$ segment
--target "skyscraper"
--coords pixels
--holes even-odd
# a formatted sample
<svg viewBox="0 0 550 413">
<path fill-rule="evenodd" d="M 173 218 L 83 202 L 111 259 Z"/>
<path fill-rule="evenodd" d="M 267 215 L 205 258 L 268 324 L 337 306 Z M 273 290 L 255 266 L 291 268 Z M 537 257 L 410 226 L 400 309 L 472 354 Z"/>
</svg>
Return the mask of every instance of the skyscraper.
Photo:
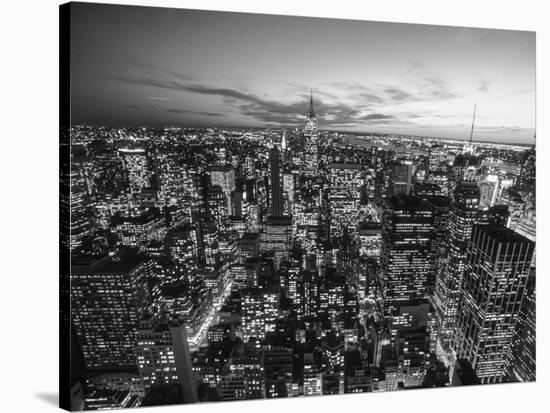
<svg viewBox="0 0 550 413">
<path fill-rule="evenodd" d="M 243 330 L 243 338 L 246 343 L 250 338 L 254 338 L 258 339 L 264 336 L 265 332 L 265 321 L 264 306 L 262 293 L 258 288 L 241 289 L 242 326 Z"/>
<path fill-rule="evenodd" d="M 390 200 L 383 214 L 382 223 L 382 238 L 381 259 L 382 293 L 384 301 L 385 310 L 387 314 L 395 314 L 401 305 L 413 300 L 424 298 L 430 289 L 429 282 L 433 268 L 433 261 L 431 256 L 432 242 L 434 234 L 434 218 L 432 206 L 416 197 L 405 197 L 403 198 Z"/>
<path fill-rule="evenodd" d="M 361 196 L 361 188 L 364 183 L 363 171 L 361 164 L 351 163 L 332 163 L 330 166 L 330 184 L 329 191 L 330 219 L 330 233 L 331 237 L 341 237 L 346 229 L 353 236 L 358 235 L 359 211 Z"/>
<path fill-rule="evenodd" d="M 317 176 L 318 166 L 318 125 L 317 116 L 314 110 L 312 92 L 310 98 L 309 110 L 306 116 L 306 122 L 303 134 L 305 138 L 304 157 L 304 163 L 303 167 L 305 175 L 314 177 Z"/>
<path fill-rule="evenodd" d="M 147 286 L 146 274 L 146 265 L 138 257 L 129 254 L 112 257 L 109 256 L 87 265 L 72 265 L 71 290 L 73 322 L 86 367 L 91 369 L 136 367 L 136 360 L 134 352 L 137 336 L 138 321 L 149 311 L 151 299 Z"/>
<path fill-rule="evenodd" d="M 78 171 L 71 171 L 70 176 L 70 195 L 69 199 L 70 211 L 70 221 L 69 244 L 71 250 L 73 250 L 80 246 L 85 235 L 89 233 L 91 229 L 89 213 L 87 215 L 86 200 L 87 195 L 86 188 L 86 181 Z"/>
<path fill-rule="evenodd" d="M 235 181 L 235 172 L 234 168 L 230 165 L 216 165 L 211 167 L 209 171 L 210 178 L 212 186 L 220 186 L 225 196 L 230 196 L 231 192 L 235 190 L 236 186 Z"/>
<path fill-rule="evenodd" d="M 506 381 L 513 363 L 513 342 L 516 332 L 521 306 L 524 299 L 527 280 L 535 243 L 503 226 L 477 225 L 473 228 L 467 251 L 464 278 L 460 292 L 460 300 L 453 342 L 457 357 L 468 359 L 482 384 Z"/>
<path fill-rule="evenodd" d="M 514 341 L 514 354 L 513 375 L 516 380 L 525 381 L 536 381 L 536 293 L 535 270 L 536 269 L 532 268 L 528 279 L 525 297 L 523 301 L 518 322 L 518 327 L 516 331 L 516 337 Z"/>
<path fill-rule="evenodd" d="M 390 196 L 399 197 L 403 196 L 407 196 L 411 194 L 412 183 L 413 169 L 413 161 L 404 159 L 400 159 L 395 161 L 393 166 L 390 183 Z"/>
<path fill-rule="evenodd" d="M 228 211 L 231 211 L 231 194 L 236 188 L 235 175 L 235 171 L 233 166 L 229 165 L 215 165 L 209 169 L 209 174 L 212 187 L 213 186 L 219 186 L 224 197 Z"/>
<path fill-rule="evenodd" d="M 479 200 L 480 194 L 476 182 L 461 182 L 454 192 L 454 198 L 449 215 L 447 237 L 443 243 L 441 259 L 438 263 L 435 290 L 433 298 L 433 302 L 436 312 L 436 320 L 438 331 L 438 350 L 444 354 L 449 351 L 454 324 L 456 317 L 465 265 L 467 246 L 473 226 L 477 219 L 479 211 Z"/>
<path fill-rule="evenodd" d="M 237 400 L 265 398 L 265 382 L 263 360 L 263 353 L 254 351 L 251 349 L 245 349 L 244 346 L 238 346 L 229 361 L 227 369 L 223 377 L 222 390 L 224 400 Z"/>
<path fill-rule="evenodd" d="M 191 359 L 185 325 L 176 321 L 170 324 L 157 322 L 152 318 L 141 323 L 135 350 L 140 376 L 147 391 L 154 385 L 163 385 L 177 383 L 181 385 L 184 402 L 189 403 L 198 401 L 195 379 L 192 370 Z"/>
<path fill-rule="evenodd" d="M 443 247 L 448 235 L 448 225 L 451 203 L 450 198 L 445 196 L 437 195 L 426 197 L 424 200 L 432 207 L 434 214 L 434 235 L 432 245 L 432 256 L 434 263 L 433 285 L 435 289 L 436 274 L 443 252 Z M 433 290 L 429 293 L 433 294 Z"/>
<path fill-rule="evenodd" d="M 279 149 L 275 146 L 269 151 L 270 171 L 270 180 L 271 198 L 270 196 L 271 204 L 271 216 L 283 216 L 283 203 L 282 178 L 280 169 L 281 162 Z"/>
<path fill-rule="evenodd" d="M 273 254 L 275 264 L 278 265 L 282 259 L 288 258 L 292 243 L 292 220 L 290 216 L 281 216 L 279 217 L 269 216 L 264 226 L 264 230 L 261 237 L 261 247 L 262 251 Z"/>
<path fill-rule="evenodd" d="M 119 155 L 122 159 L 129 183 L 128 188 L 131 195 L 134 195 L 138 193 L 145 187 L 149 186 L 151 176 L 150 167 L 150 163 L 145 150 L 141 148 L 120 148 L 118 151 Z"/>
</svg>

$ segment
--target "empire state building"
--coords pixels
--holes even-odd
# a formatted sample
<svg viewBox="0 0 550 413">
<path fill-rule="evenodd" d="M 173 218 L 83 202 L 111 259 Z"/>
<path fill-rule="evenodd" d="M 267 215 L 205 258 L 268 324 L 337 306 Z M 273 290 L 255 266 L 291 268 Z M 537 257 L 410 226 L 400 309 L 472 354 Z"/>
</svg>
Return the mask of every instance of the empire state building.
<svg viewBox="0 0 550 413">
<path fill-rule="evenodd" d="M 317 176 L 318 168 L 318 146 L 317 142 L 318 136 L 318 125 L 317 116 L 314 111 L 312 94 L 311 92 L 310 101 L 309 112 L 307 113 L 306 122 L 304 130 L 305 143 L 304 154 L 304 164 L 303 168 L 305 176 Z"/>
</svg>

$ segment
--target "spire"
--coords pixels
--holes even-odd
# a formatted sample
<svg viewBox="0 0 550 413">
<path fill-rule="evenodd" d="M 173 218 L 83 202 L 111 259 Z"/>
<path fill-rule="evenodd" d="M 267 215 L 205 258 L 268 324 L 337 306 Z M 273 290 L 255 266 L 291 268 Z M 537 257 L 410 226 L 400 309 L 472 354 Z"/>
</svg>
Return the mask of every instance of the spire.
<svg viewBox="0 0 550 413">
<path fill-rule="evenodd" d="M 474 130 L 474 125 L 475 121 L 476 111 L 477 103 L 475 103 L 474 108 L 472 124 L 470 137 L 469 142 L 470 149 L 472 147 L 472 143 Z"/>
<path fill-rule="evenodd" d="M 310 103 L 308 115 L 315 115 L 313 104 L 313 100 L 312 89 L 310 89 Z"/>
</svg>

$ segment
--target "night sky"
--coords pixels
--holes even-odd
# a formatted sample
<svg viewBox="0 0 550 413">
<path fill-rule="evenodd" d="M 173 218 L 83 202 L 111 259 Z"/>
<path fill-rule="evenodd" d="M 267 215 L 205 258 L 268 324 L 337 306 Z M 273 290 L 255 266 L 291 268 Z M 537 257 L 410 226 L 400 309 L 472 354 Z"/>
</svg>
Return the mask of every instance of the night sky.
<svg viewBox="0 0 550 413">
<path fill-rule="evenodd" d="M 477 101 L 476 139 L 503 142 L 532 143 L 535 124 L 535 33 L 527 32 L 264 15 L 108 5 L 73 4 L 71 45 L 72 123 L 117 126 L 250 126 L 254 127 L 303 126 L 311 87 L 321 129 L 365 132 L 372 131 L 465 139 L 469 136 L 474 105 Z"/>
</svg>

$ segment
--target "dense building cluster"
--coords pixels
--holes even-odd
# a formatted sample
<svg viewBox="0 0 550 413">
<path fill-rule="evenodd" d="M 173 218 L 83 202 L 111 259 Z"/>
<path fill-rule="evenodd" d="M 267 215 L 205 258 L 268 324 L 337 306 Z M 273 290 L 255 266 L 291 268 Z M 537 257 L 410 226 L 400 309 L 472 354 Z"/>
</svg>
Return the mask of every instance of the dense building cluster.
<svg viewBox="0 0 550 413">
<path fill-rule="evenodd" d="M 167 404 L 384 391 L 535 379 L 535 148 L 455 141 L 392 135 L 356 135 L 320 130 L 312 96 L 303 129 L 233 129 L 201 128 L 129 129 L 77 126 L 71 129 L 70 220 L 62 222 L 70 233 L 66 246 L 71 252 L 71 297 L 73 408 L 93 409 Z"/>
</svg>

